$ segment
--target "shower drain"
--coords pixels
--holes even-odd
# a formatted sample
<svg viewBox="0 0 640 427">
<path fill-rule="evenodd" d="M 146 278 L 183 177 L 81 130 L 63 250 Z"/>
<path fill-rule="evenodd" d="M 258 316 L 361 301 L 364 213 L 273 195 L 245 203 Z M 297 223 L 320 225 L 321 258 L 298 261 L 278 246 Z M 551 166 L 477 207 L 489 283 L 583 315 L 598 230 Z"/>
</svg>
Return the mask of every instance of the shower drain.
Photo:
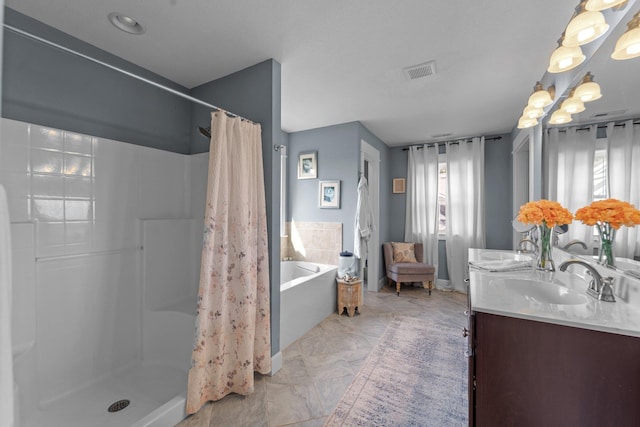
<svg viewBox="0 0 640 427">
<path fill-rule="evenodd" d="M 111 404 L 108 408 L 108 412 L 112 413 L 120 411 L 126 408 L 130 404 L 130 400 L 126 399 L 122 399 L 124 400 L 119 400 Z"/>
</svg>

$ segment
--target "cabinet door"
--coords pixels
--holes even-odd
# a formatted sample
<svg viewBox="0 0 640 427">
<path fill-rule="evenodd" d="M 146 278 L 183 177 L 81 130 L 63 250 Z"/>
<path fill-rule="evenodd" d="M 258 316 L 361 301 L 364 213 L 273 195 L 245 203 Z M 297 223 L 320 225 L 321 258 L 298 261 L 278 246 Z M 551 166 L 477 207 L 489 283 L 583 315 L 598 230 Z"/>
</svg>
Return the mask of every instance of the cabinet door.
<svg viewBox="0 0 640 427">
<path fill-rule="evenodd" d="M 475 313 L 475 426 L 640 426 L 640 338 L 481 313 Z"/>
</svg>

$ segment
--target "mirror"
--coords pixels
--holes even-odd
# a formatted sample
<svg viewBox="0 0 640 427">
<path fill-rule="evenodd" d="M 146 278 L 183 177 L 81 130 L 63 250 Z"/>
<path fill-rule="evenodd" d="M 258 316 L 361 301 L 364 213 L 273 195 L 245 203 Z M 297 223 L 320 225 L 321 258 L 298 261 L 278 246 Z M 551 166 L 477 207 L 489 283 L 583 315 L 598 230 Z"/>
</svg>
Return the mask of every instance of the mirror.
<svg viewBox="0 0 640 427">
<path fill-rule="evenodd" d="M 588 70 L 594 75 L 594 80 L 600 85 L 603 97 L 596 101 L 585 104 L 586 110 L 573 116 L 573 121 L 567 126 L 573 126 L 583 124 L 589 124 L 640 118 L 640 86 L 637 81 L 640 74 L 640 58 L 624 60 L 615 60 L 611 58 L 617 40 L 627 30 L 627 24 L 639 10 L 639 6 L 637 2 L 621 12 L 612 12 L 624 14 L 619 23 L 611 32 L 586 65 L 577 74 L 568 90 L 559 97 L 564 101 L 569 95 L 571 88 L 578 85 Z"/>
<path fill-rule="evenodd" d="M 617 122 L 630 119 L 640 119 L 640 85 L 637 80 L 640 73 L 640 58 L 625 60 L 613 60 L 611 55 L 615 48 L 616 42 L 627 29 L 627 24 L 640 9 L 640 3 L 631 1 L 629 7 L 611 14 L 622 14 L 618 25 L 613 28 L 588 62 L 575 73 L 565 92 L 561 94 L 556 94 L 557 105 L 569 96 L 570 90 L 581 82 L 582 78 L 588 71 L 592 73 L 596 82 L 600 85 L 603 97 L 595 102 L 585 103 L 585 111 L 573 115 L 573 120 L 568 124 L 561 126 L 548 125 L 549 114 L 545 118 L 543 125 L 545 130 L 554 127 L 572 127 L 590 124 L 602 124 L 604 128 L 608 122 Z M 586 249 L 583 242 L 566 242 L 558 247 L 574 256 L 593 261 L 592 246 Z M 621 273 L 629 274 L 637 279 L 633 272 L 640 273 L 640 261 L 617 257 L 616 270 Z M 557 108 L 555 105 L 549 113 Z"/>
</svg>

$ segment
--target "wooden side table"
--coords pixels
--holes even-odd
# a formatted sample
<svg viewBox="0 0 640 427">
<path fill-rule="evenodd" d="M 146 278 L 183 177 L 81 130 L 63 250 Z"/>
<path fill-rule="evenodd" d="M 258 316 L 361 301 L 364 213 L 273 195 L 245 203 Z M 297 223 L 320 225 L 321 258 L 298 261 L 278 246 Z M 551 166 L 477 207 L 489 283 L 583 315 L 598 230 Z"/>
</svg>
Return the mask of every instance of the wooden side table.
<svg viewBox="0 0 640 427">
<path fill-rule="evenodd" d="M 361 290 L 362 282 L 360 278 L 352 281 L 347 282 L 337 277 L 338 291 L 338 311 L 341 316 L 346 308 L 349 317 L 353 317 L 357 311 L 359 315 L 362 302 Z"/>
</svg>

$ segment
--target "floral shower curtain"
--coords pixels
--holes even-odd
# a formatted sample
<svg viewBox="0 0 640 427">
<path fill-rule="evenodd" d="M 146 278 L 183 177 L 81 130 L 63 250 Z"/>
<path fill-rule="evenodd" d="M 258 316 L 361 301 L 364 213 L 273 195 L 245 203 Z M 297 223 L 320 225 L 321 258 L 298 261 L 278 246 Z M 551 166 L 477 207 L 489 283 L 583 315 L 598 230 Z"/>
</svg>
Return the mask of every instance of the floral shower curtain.
<svg viewBox="0 0 640 427">
<path fill-rule="evenodd" d="M 203 248 L 197 311 L 196 332 L 188 381 L 187 414 L 195 413 L 208 400 L 218 400 L 230 393 L 251 394 L 254 388 L 254 371 L 265 374 L 271 371 L 270 317 L 267 225 L 260 125 L 243 120 L 238 117 L 229 118 L 224 111 L 212 113 L 209 167 Z"/>
</svg>

